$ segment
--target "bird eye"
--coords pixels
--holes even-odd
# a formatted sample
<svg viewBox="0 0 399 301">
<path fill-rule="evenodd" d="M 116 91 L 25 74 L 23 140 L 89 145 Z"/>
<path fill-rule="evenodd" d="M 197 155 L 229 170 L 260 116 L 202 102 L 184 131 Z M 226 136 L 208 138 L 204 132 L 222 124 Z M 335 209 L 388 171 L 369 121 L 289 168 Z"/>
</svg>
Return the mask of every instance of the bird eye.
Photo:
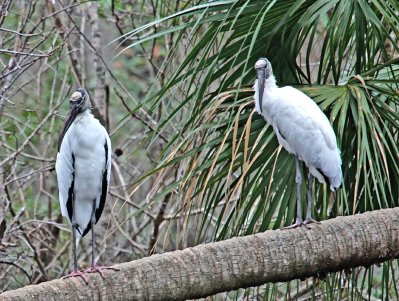
<svg viewBox="0 0 399 301">
<path fill-rule="evenodd" d="M 76 100 L 72 100 L 72 98 L 69 102 L 71 106 L 73 106 L 71 105 L 79 106 L 81 105 L 83 101 L 83 97 L 81 97 Z"/>
</svg>

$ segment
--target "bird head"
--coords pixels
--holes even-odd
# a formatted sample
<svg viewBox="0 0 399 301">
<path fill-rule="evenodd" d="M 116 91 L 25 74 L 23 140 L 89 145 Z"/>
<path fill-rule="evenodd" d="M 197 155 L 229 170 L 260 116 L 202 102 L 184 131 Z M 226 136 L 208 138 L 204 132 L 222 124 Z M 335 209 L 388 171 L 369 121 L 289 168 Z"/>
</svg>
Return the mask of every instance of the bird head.
<svg viewBox="0 0 399 301">
<path fill-rule="evenodd" d="M 69 103 L 70 103 L 70 110 L 74 115 L 82 112 L 86 110 L 86 109 L 90 109 L 90 101 L 87 92 L 82 88 L 78 88 L 71 96 Z"/>
<path fill-rule="evenodd" d="M 58 147 L 58 151 L 60 150 L 61 144 L 64 137 L 69 128 L 72 124 L 73 122 L 79 114 L 91 108 L 91 105 L 89 97 L 86 91 L 82 88 L 78 88 L 71 96 L 69 103 L 70 103 L 70 108 L 69 113 L 65 121 L 64 125 L 60 134 L 60 137 Z"/>
<path fill-rule="evenodd" d="M 272 70 L 270 62 L 265 58 L 259 58 L 256 63 L 254 67 L 256 71 L 256 77 L 258 81 L 258 90 L 260 110 L 262 114 L 262 112 L 263 94 L 266 80 L 271 76 L 272 72 Z"/>
</svg>

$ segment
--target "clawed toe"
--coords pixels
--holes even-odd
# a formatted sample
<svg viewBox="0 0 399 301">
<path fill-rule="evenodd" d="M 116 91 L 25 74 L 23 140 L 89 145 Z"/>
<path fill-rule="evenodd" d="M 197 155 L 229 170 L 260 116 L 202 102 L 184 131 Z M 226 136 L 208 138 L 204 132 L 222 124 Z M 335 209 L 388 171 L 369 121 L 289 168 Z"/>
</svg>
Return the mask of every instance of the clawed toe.
<svg viewBox="0 0 399 301">
<path fill-rule="evenodd" d="M 119 269 L 111 267 L 103 266 L 91 266 L 91 267 L 85 270 L 84 271 L 84 272 L 89 273 L 98 273 L 102 276 L 103 280 L 105 278 L 103 272 L 101 271 L 106 270 L 120 271 L 119 270 Z"/>
<path fill-rule="evenodd" d="M 86 272 L 84 271 L 76 270 L 74 271 L 69 274 L 62 277 L 61 279 L 65 279 L 73 277 L 79 277 L 87 284 L 88 284 L 88 280 L 86 278 L 84 273 Z"/>
<path fill-rule="evenodd" d="M 91 266 L 90 268 L 83 270 L 76 270 L 67 275 L 64 276 L 60 279 L 64 279 L 74 277 L 78 277 L 82 278 L 85 283 L 88 284 L 88 281 L 85 275 L 87 273 L 99 273 L 104 280 L 105 278 L 103 272 L 103 270 L 107 270 L 106 269 L 110 270 L 119 271 L 119 269 L 111 267 L 103 266 Z"/>
<path fill-rule="evenodd" d="M 308 217 L 304 222 L 305 226 L 306 225 L 313 223 L 318 224 L 322 224 L 318 221 L 317 221 L 310 217 Z"/>
<path fill-rule="evenodd" d="M 305 227 L 308 229 L 310 229 L 310 227 L 308 227 L 306 221 L 305 222 L 301 219 L 297 218 L 295 223 L 292 225 L 285 227 L 284 227 L 280 230 L 284 230 L 291 229 L 304 226 Z"/>
</svg>

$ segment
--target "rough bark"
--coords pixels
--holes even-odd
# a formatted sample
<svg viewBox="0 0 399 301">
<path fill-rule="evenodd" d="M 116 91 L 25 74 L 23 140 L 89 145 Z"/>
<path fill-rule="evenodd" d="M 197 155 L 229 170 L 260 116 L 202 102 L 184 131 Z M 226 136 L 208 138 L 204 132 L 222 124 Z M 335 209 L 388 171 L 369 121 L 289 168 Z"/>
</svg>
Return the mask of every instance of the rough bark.
<svg viewBox="0 0 399 301">
<path fill-rule="evenodd" d="M 102 45 L 103 41 L 100 26 L 99 18 L 98 13 L 98 3 L 94 2 L 90 2 L 88 10 L 88 14 L 90 19 L 91 33 L 92 37 L 93 55 L 93 65 L 96 77 L 96 85 L 94 89 L 93 101 L 94 105 L 93 111 L 94 111 L 96 117 L 99 118 L 103 125 L 108 129 L 109 127 L 109 120 L 106 105 L 106 70 L 104 65 L 100 58 L 102 55 Z"/>
<path fill-rule="evenodd" d="M 259 234 L 231 239 L 224 241 L 202 245 L 196 247 L 149 257 L 136 261 L 115 265 L 119 272 L 105 271 L 105 280 L 96 274 L 88 275 L 89 282 L 87 286 L 81 279 L 56 280 L 7 292 L 0 295 L 0 300 L 179 300 L 199 298 L 220 292 L 259 285 L 269 282 L 284 282 L 292 279 L 323 275 L 326 273 L 361 266 L 368 266 L 375 263 L 398 257 L 399 253 L 399 208 L 376 211 L 354 216 L 342 217 L 322 222 L 321 225 L 312 225 L 311 231 L 304 228 L 288 230 L 267 231 Z"/>
<path fill-rule="evenodd" d="M 4 186 L 3 168 L 0 165 L 0 251 L 1 249 L 1 242 L 3 238 L 6 228 L 6 215 L 8 211 L 9 203 L 6 197 Z M 0 146 L 1 148 L 1 144 L 0 142 Z"/>
<path fill-rule="evenodd" d="M 68 53 L 68 57 L 70 61 L 70 66 L 76 82 L 80 85 L 83 85 L 84 80 L 82 74 L 81 67 L 79 61 L 79 54 L 76 50 L 76 48 L 74 45 L 75 42 L 73 38 L 70 34 L 73 27 L 71 29 L 70 26 L 71 26 L 70 21 L 65 14 L 56 14 L 56 12 L 61 10 L 64 8 L 63 1 L 47 1 L 47 7 L 49 11 L 52 15 L 54 20 L 54 24 L 63 40 L 67 42 Z"/>
</svg>

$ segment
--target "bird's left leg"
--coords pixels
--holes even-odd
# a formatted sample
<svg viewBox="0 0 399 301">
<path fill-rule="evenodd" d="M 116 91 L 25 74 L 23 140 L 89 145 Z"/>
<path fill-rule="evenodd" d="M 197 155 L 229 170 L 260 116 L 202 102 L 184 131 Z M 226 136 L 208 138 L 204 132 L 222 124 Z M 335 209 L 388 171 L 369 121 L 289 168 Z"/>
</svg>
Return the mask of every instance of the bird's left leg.
<svg viewBox="0 0 399 301">
<path fill-rule="evenodd" d="M 304 226 L 308 228 L 304 222 L 303 223 L 302 214 L 302 210 L 301 195 L 301 191 L 302 177 L 300 169 L 300 163 L 298 157 L 295 157 L 296 163 L 296 176 L 295 180 L 297 185 L 297 214 L 295 223 L 290 226 L 282 228 L 285 229 L 290 229 L 302 226 Z"/>
<path fill-rule="evenodd" d="M 89 273 L 93 273 L 98 272 L 104 279 L 104 275 L 102 271 L 102 270 L 107 269 L 116 270 L 114 271 L 119 271 L 119 269 L 103 266 L 97 266 L 95 263 L 95 235 L 94 228 L 96 221 L 95 213 L 96 207 L 96 199 L 94 199 L 93 202 L 92 212 L 91 221 L 92 242 L 92 262 L 91 267 L 83 271 Z"/>
<path fill-rule="evenodd" d="M 306 214 L 306 218 L 304 222 L 305 225 L 312 223 L 316 223 L 319 224 L 321 223 L 313 219 L 311 215 L 313 202 L 312 199 L 312 193 L 313 175 L 312 175 L 309 170 L 308 179 L 308 202 Z"/>
</svg>

